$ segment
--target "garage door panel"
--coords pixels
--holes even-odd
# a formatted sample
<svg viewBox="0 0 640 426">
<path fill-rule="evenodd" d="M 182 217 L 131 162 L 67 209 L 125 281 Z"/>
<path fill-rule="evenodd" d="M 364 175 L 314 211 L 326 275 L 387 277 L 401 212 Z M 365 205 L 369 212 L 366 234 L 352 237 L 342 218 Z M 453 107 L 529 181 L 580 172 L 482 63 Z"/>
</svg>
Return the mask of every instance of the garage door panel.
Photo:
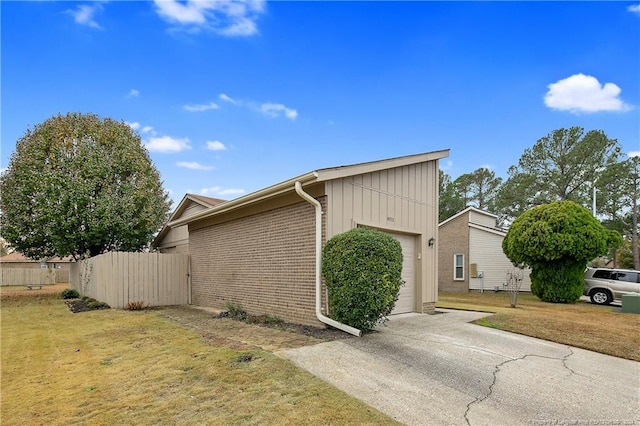
<svg viewBox="0 0 640 426">
<path fill-rule="evenodd" d="M 400 289 L 399 296 L 394 309 L 391 313 L 391 315 L 415 311 L 416 290 L 415 281 L 415 237 L 410 235 L 396 234 L 389 234 L 399 241 L 402 247 L 403 257 L 403 261 L 402 278 L 405 283 Z"/>
</svg>

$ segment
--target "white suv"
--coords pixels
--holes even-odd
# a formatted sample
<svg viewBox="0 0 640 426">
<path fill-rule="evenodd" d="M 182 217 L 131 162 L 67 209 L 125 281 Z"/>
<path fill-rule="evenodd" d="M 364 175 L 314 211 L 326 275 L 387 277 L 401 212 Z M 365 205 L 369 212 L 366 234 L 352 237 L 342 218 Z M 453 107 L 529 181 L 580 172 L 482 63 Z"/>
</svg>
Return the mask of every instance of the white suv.
<svg viewBox="0 0 640 426">
<path fill-rule="evenodd" d="M 621 299 L 622 295 L 632 293 L 640 293 L 640 271 L 620 269 L 596 268 L 588 268 L 585 272 L 585 280 L 583 294 L 590 297 L 592 303 L 604 305 L 610 304 L 613 300 L 617 300 Z"/>
</svg>

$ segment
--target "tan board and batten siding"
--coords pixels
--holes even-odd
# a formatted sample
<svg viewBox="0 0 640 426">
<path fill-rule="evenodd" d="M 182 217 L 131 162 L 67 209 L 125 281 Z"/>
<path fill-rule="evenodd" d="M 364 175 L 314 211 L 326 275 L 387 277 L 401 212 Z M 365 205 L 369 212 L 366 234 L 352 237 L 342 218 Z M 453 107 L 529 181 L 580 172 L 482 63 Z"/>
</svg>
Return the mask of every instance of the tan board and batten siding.
<svg viewBox="0 0 640 426">
<path fill-rule="evenodd" d="M 438 205 L 437 181 L 438 177 L 438 161 L 431 161 L 327 181 L 326 186 L 328 201 L 327 238 L 331 237 L 358 226 L 368 226 L 392 233 L 405 235 L 412 238 L 414 245 L 412 259 L 405 259 L 404 269 L 410 268 L 415 271 L 414 282 L 422 284 L 415 287 L 412 311 L 421 312 L 432 309 L 437 299 L 437 252 L 434 247 L 427 247 L 427 240 L 436 237 L 436 231 L 428 224 L 437 223 Z M 405 313 L 409 309 L 400 309 Z"/>
</svg>

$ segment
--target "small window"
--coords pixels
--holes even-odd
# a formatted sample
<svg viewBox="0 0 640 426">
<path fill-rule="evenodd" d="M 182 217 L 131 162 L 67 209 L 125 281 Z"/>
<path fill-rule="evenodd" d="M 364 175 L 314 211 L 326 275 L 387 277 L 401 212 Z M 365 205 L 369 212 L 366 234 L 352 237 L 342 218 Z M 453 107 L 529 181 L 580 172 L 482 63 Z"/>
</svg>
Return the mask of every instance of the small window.
<svg viewBox="0 0 640 426">
<path fill-rule="evenodd" d="M 615 279 L 615 278 L 610 270 L 605 270 L 599 269 L 594 272 L 593 277 L 593 278 L 608 279 Z"/>
<path fill-rule="evenodd" d="M 618 271 L 617 274 L 617 280 L 622 281 L 636 283 L 638 282 L 638 274 L 634 272 L 622 272 Z"/>
<path fill-rule="evenodd" d="M 462 254 L 454 254 L 454 280 L 464 280 L 464 255 Z"/>
</svg>

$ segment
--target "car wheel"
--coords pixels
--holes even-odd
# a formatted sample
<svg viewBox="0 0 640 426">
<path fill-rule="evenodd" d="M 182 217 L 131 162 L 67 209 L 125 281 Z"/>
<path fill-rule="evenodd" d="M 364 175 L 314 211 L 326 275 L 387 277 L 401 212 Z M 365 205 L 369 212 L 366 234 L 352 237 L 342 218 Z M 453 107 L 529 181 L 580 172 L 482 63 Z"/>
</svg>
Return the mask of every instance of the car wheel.
<svg viewBox="0 0 640 426">
<path fill-rule="evenodd" d="M 612 302 L 612 298 L 609 292 L 605 290 L 594 290 L 590 295 L 590 299 L 592 303 L 602 305 L 607 305 L 611 303 Z"/>
</svg>

